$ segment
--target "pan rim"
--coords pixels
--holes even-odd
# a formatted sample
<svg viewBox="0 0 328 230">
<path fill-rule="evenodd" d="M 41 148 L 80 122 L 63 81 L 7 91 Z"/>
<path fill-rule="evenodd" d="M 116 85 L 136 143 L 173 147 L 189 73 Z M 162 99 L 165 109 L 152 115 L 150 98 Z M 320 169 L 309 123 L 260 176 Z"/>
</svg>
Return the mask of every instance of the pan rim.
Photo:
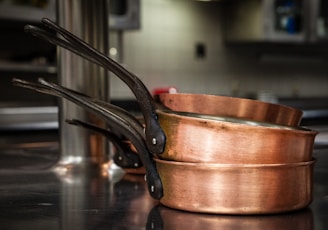
<svg viewBox="0 0 328 230">
<path fill-rule="evenodd" d="M 225 98 L 229 100 L 237 100 L 242 101 L 253 102 L 262 105 L 271 105 L 269 106 L 284 108 L 284 109 L 298 113 L 299 117 L 303 115 L 303 111 L 297 108 L 294 108 L 294 107 L 282 104 L 267 102 L 256 99 L 247 98 L 241 97 L 237 97 L 222 95 L 194 93 L 178 92 L 176 93 L 161 93 L 160 92 L 159 97 L 161 97 L 161 95 L 169 95 L 174 97 L 174 95 L 179 96 L 193 96 L 210 97 Z"/>
<path fill-rule="evenodd" d="M 165 165 L 177 166 L 188 167 L 195 169 L 195 168 L 199 169 L 203 169 L 207 170 L 212 168 L 217 169 L 228 169 L 228 168 L 232 169 L 241 168 L 239 169 L 252 168 L 291 168 L 307 166 L 314 165 L 316 162 L 316 158 L 312 158 L 312 160 L 310 161 L 299 162 L 293 163 L 281 163 L 259 164 L 242 164 L 220 163 L 216 163 L 194 162 L 188 162 L 176 161 L 160 159 L 156 157 L 154 159 L 156 163 L 159 163 Z"/>
<path fill-rule="evenodd" d="M 304 132 L 304 133 L 313 134 L 318 134 L 318 132 L 314 130 L 301 126 L 292 126 L 284 125 L 268 122 L 264 122 L 247 119 L 234 117 L 222 116 L 209 115 L 205 114 L 186 112 L 167 110 L 159 109 L 155 112 L 164 115 L 168 115 L 181 119 L 181 118 L 186 119 L 202 121 L 206 121 L 217 122 L 227 124 L 239 125 L 243 125 L 256 128 L 269 129 L 281 131 Z"/>
</svg>

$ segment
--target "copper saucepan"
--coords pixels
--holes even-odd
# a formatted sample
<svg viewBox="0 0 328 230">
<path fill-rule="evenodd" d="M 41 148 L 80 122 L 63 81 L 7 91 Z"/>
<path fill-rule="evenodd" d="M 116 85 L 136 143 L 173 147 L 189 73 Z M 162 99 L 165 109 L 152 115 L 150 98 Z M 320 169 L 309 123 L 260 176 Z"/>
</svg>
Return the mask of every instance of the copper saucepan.
<svg viewBox="0 0 328 230">
<path fill-rule="evenodd" d="M 316 132 L 299 127 L 292 127 L 260 122 L 249 121 L 242 119 L 194 114 L 190 113 L 174 112 L 170 115 L 170 111 L 163 112 L 158 110 L 160 124 L 168 137 L 163 154 L 159 154 L 158 157 L 163 159 L 188 162 L 229 163 L 239 163 L 243 164 L 248 163 L 259 163 L 263 164 L 268 163 L 292 163 L 308 161 L 312 160 L 312 153 L 314 140 Z M 129 172 L 140 173 L 144 173 L 144 169 L 135 169 L 142 165 L 134 158 L 137 151 L 129 140 L 116 138 L 111 137 L 110 131 L 106 131 L 81 121 L 74 120 L 69 122 L 75 124 L 100 132 L 114 143 L 115 149 L 114 162 Z M 212 139 L 216 140 L 214 145 L 211 140 L 208 147 L 202 146 L 200 150 L 199 142 Z M 173 130 L 171 126 L 177 126 Z M 197 127 L 197 133 L 193 132 Z M 208 120 L 213 120 L 209 124 Z M 199 151 L 202 151 L 200 157 Z"/>
<path fill-rule="evenodd" d="M 313 194 L 312 187 L 313 186 L 312 179 L 314 161 L 288 164 L 220 164 L 192 163 L 167 161 L 156 159 L 157 168 L 163 183 L 164 194 L 160 201 L 163 204 L 169 207 L 186 211 L 222 214 L 268 214 L 286 212 L 301 209 L 307 206 L 311 203 Z"/>
<path fill-rule="evenodd" d="M 276 124 L 252 121 L 234 118 L 195 114 L 171 111 L 156 110 L 161 127 L 166 135 L 166 145 L 163 153 L 155 155 L 162 159 L 186 162 L 197 162 L 239 164 L 291 163 L 302 162 L 311 160 L 314 141 L 315 136 L 318 132 L 299 127 L 282 126 Z M 54 95 L 63 97 L 76 103 L 107 119 L 110 116 L 117 116 L 136 130 L 143 141 L 147 138 L 143 135 L 143 126 L 129 114 L 119 112 L 112 104 L 99 103 L 95 100 L 75 93 L 61 86 L 41 80 L 41 85 L 16 80 L 16 84 L 25 86 L 32 85 L 35 89 L 46 88 Z M 121 130 L 121 124 L 111 124 L 114 129 Z"/>
<path fill-rule="evenodd" d="M 193 163 L 170 161 L 155 159 L 156 163 L 156 167 L 154 165 L 142 136 L 137 130 L 139 126 L 136 126 L 119 117 L 109 109 L 111 107 L 100 106 L 92 100 L 82 96 L 66 91 L 59 86 L 42 81 L 41 85 L 15 80 L 14 82 L 23 86 L 28 86 L 42 92 L 49 93 L 69 99 L 74 102 L 105 118 L 108 123 L 112 126 L 121 127 L 120 132 L 128 138 L 137 150 L 146 170 L 148 190 L 153 197 L 160 200 L 161 203 L 169 207 L 194 212 L 236 214 L 255 214 L 274 213 L 290 211 L 300 209 L 305 207 L 311 202 L 312 196 L 312 181 L 313 161 L 286 164 L 225 164 Z M 208 123 L 212 123 L 206 119 L 204 120 Z"/>
<path fill-rule="evenodd" d="M 185 112 L 198 113 L 202 114 L 223 116 L 243 118 L 249 120 L 268 122 L 283 125 L 294 126 L 298 126 L 301 122 L 303 111 L 287 106 L 254 100 L 250 99 L 215 95 L 179 93 L 161 93 L 156 96 L 157 100 L 168 108 L 174 111 Z"/>
<path fill-rule="evenodd" d="M 26 87 L 33 88 L 39 91 L 66 98 L 101 116 L 113 127 L 120 128 L 120 132 L 128 138 L 135 147 L 146 170 L 148 190 L 155 199 L 159 199 L 161 203 L 169 207 L 194 212 L 237 214 L 252 214 L 275 213 L 296 210 L 305 207 L 312 201 L 312 173 L 314 161 L 295 163 L 267 164 L 239 164 L 195 163 L 171 161 L 156 159 L 156 167 L 147 148 L 141 132 L 136 130 L 141 126 L 128 122 L 123 118 L 114 113 L 110 106 L 101 106 L 91 99 L 75 94 L 55 84 L 40 80 L 41 84 L 29 83 L 15 79 L 14 83 Z M 194 118 L 213 125 L 217 121 L 209 119 Z M 159 110 L 157 114 L 171 114 Z M 229 125 L 234 123 L 225 121 Z"/>
<path fill-rule="evenodd" d="M 307 129 L 299 127 L 282 126 L 274 124 L 227 117 L 222 117 L 178 112 L 162 111 L 157 110 L 160 123 L 167 137 L 165 148 L 163 153 L 157 156 L 162 159 L 186 162 L 197 162 L 239 164 L 289 163 L 311 161 L 314 141 L 317 132 Z"/>
<path fill-rule="evenodd" d="M 90 48 L 85 44 L 76 44 L 76 37 L 69 37 L 69 41 L 62 41 L 58 42 L 59 37 L 52 40 L 55 44 L 64 43 L 63 47 L 67 48 L 90 60 L 111 70 L 115 73 L 119 73 L 121 77 L 133 91 L 137 97 L 137 99 L 142 108 L 146 123 L 146 136 L 140 130 L 140 124 L 134 124 L 133 119 L 126 119 L 124 114 L 111 109 L 111 107 L 93 100 L 89 98 L 70 93 L 53 84 L 41 80 L 41 86 L 29 87 L 42 92 L 45 88 L 47 93 L 53 90 L 55 91 L 54 95 L 64 97 L 78 104 L 102 117 L 115 128 L 120 129 L 122 134 L 128 138 L 137 150 L 142 162 L 146 169 L 147 183 L 150 194 L 156 199 L 160 199 L 165 204 L 170 206 L 168 197 L 173 198 L 172 203 L 179 203 L 180 201 L 175 198 L 179 187 L 170 183 L 165 185 L 165 192 L 164 194 L 163 184 L 170 179 L 170 176 L 179 173 L 179 168 L 176 164 L 176 173 L 168 175 L 160 171 L 161 164 L 157 163 L 158 171 L 157 170 L 152 158 L 151 153 L 156 154 L 161 154 L 166 146 L 166 139 L 171 137 L 164 132 L 169 132 L 159 125 L 158 118 L 161 120 L 161 115 L 170 116 L 174 116 L 173 112 L 157 111 L 157 113 L 152 99 L 142 82 L 135 76 L 128 73 L 120 66 L 116 66 L 105 56 Z M 197 193 L 197 188 L 196 184 L 199 183 L 208 187 L 212 186 L 211 191 L 216 189 L 217 181 L 211 180 L 219 175 L 210 170 L 208 174 L 206 170 L 202 170 L 202 178 L 194 177 L 193 185 L 189 184 L 192 190 Z M 308 196 L 303 196 L 301 204 L 294 205 L 295 200 L 293 197 L 290 202 L 284 203 L 282 208 L 273 207 L 275 213 L 287 209 L 291 210 L 300 208 L 309 202 Z M 267 167 L 265 171 L 270 171 L 268 178 L 271 179 L 275 177 L 296 178 L 301 175 L 297 174 L 292 169 L 290 174 L 286 175 L 279 174 L 279 170 L 274 170 L 281 167 Z M 214 146 L 216 140 L 206 139 L 202 141 L 197 140 L 200 147 L 199 158 L 205 157 L 202 154 L 202 149 Z M 238 179 L 247 176 L 250 171 L 241 170 L 237 167 L 238 171 L 242 174 L 238 175 L 234 174 L 230 177 L 237 186 L 241 186 Z M 267 186 L 272 185 L 269 179 L 262 183 L 264 187 L 259 186 L 258 188 L 250 187 L 258 191 L 253 192 L 258 195 L 267 192 Z M 208 199 L 208 194 L 204 189 L 202 194 L 197 194 L 203 199 L 199 204 L 201 209 L 194 211 L 201 211 L 210 212 L 212 211 L 202 209 L 202 205 L 207 205 L 206 200 L 206 196 Z M 211 119 L 194 118 L 208 124 L 209 132 L 218 122 Z M 244 212 L 239 209 L 234 209 L 236 213 L 254 213 L 259 212 L 251 208 Z M 309 186 L 311 185 L 310 180 L 304 180 L 302 186 L 308 191 Z M 176 126 L 171 125 L 169 131 L 180 133 Z M 300 179 L 295 181 L 294 185 L 299 188 L 301 187 Z M 57 25 L 47 22 L 46 26 L 58 28 Z M 268 210 L 260 210 L 260 212 L 272 212 L 271 208 L 267 206 Z M 15 83 L 21 86 L 26 86 L 26 84 L 18 81 Z M 238 189 L 247 192 L 241 188 L 247 188 L 248 184 L 243 184 L 244 185 Z M 50 38 L 43 31 L 40 36 Z M 222 206 L 218 206 L 217 212 L 222 212 Z M 315 132 L 305 130 L 304 132 L 308 132 L 315 136 Z M 260 168 L 255 167 L 254 172 L 261 171 Z M 183 115 L 186 119 L 195 117 Z M 232 164 L 224 168 L 227 169 L 231 169 Z M 241 126 L 247 126 L 250 124 L 238 124 Z M 198 163 L 194 165 L 201 166 L 205 164 Z M 71 36 L 64 32 L 64 37 Z M 284 186 L 289 191 L 292 187 Z M 191 143 L 186 140 L 180 143 Z M 256 179 L 260 178 L 263 174 L 259 174 Z M 193 132 L 197 133 L 197 126 Z M 294 168 L 304 168 L 302 167 L 296 167 L 296 162 Z M 232 122 L 224 121 L 232 125 Z M 283 187 L 284 183 L 280 183 L 281 187 Z M 222 184 L 222 188 L 228 185 Z M 281 181 L 290 182 L 284 179 Z M 278 198 L 274 199 L 279 203 Z M 191 189 L 184 187 L 185 190 Z M 160 177 L 159 172 L 163 174 Z M 185 174 L 183 176 L 192 176 Z M 275 195 L 281 195 L 280 192 Z M 187 209 L 185 206 L 181 209 Z M 282 167 L 285 168 L 291 168 L 293 167 Z M 250 146 L 254 143 L 249 143 Z M 221 178 L 223 183 L 225 181 Z M 247 181 L 250 182 L 255 179 Z M 253 198 L 258 202 L 260 201 Z M 206 167 L 210 165 L 206 164 Z"/>
</svg>

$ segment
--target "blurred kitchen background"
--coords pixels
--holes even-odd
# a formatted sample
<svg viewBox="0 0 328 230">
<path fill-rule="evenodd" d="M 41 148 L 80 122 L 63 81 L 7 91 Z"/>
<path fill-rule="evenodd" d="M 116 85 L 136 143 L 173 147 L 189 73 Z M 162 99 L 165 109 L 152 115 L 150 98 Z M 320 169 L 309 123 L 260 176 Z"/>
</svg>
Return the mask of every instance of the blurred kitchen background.
<svg viewBox="0 0 328 230">
<path fill-rule="evenodd" d="M 310 211 L 310 221 L 315 223 L 317 229 L 326 229 L 327 210 L 328 124 L 328 1 L 322 0 L 165 0 L 109 0 L 109 46 L 108 55 L 119 62 L 132 72 L 138 75 L 152 93 L 174 87 L 180 92 L 222 95 L 258 99 L 292 106 L 305 111 L 301 125 L 321 132 L 316 138 L 313 156 L 317 159 L 315 170 L 315 199 L 312 205 L 314 220 Z M 33 174 L 9 174 L 6 169 L 46 169 L 69 158 L 73 164 L 76 159 L 83 163 L 84 153 L 90 150 L 80 143 L 85 140 L 71 131 L 67 134 L 82 141 L 73 143 L 68 151 L 57 151 L 72 139 L 59 138 L 59 131 L 81 130 L 77 127 L 59 128 L 58 113 L 59 100 L 54 97 L 13 86 L 11 82 L 13 77 L 34 81 L 40 77 L 58 83 L 60 70 L 57 66 L 57 48 L 24 32 L 23 27 L 27 24 L 39 24 L 42 16 L 56 20 L 56 0 L 0 0 L 0 169 L 1 173 L 0 222 L 5 226 L 35 226 L 51 229 L 91 228 L 86 224 L 100 221 L 98 229 L 124 222 L 121 226 L 138 227 L 134 221 L 141 221 L 139 214 L 148 215 L 148 210 L 142 211 L 148 204 L 138 198 L 144 197 L 143 176 L 137 180 L 131 178 L 117 183 L 105 173 L 103 179 L 58 170 L 56 175 L 37 173 Z M 134 113 L 140 113 L 137 104 L 131 92 L 117 77 L 110 75 L 109 96 L 112 103 L 119 105 Z M 94 144 L 95 137 L 88 142 L 95 152 L 102 153 L 102 146 Z M 131 205 L 127 211 L 116 206 L 120 201 L 126 205 Z M 137 199 L 125 199 L 126 195 L 138 194 Z M 63 3 L 78 2 L 83 0 L 57 0 Z M 134 190 L 127 190 L 130 183 Z M 84 0 L 83 2 L 93 2 L 98 0 Z"/>
<path fill-rule="evenodd" d="M 180 92 L 212 94 L 243 97 L 266 100 L 294 106 L 303 109 L 306 117 L 320 117 L 322 122 L 326 118 L 328 105 L 328 71 L 327 67 L 328 47 L 328 2 L 321 0 L 228 0 L 207 1 L 185 0 L 110 0 L 109 31 L 109 55 L 141 78 L 151 92 L 161 88 L 174 87 Z M 11 78 L 16 77 L 31 80 L 41 77 L 57 82 L 56 48 L 25 33 L 22 27 L 27 23 L 38 24 L 41 17 L 45 16 L 56 20 L 56 0 L 0 0 L 0 125 L 2 129 L 21 129 L 28 128 L 45 129 L 57 128 L 57 98 L 11 86 Z M 116 76 L 111 76 L 109 87 L 111 101 L 135 110 L 134 97 L 128 88 Z"/>
</svg>

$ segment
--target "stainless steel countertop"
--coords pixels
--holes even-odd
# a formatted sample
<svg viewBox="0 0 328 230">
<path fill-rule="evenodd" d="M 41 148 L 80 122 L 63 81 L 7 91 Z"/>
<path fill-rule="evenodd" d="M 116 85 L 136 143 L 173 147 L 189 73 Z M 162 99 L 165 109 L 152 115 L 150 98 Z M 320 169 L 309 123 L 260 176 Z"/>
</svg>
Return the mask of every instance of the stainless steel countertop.
<svg viewBox="0 0 328 230">
<path fill-rule="evenodd" d="M 81 230 L 86 229 L 289 229 L 312 229 L 319 230 L 328 229 L 328 146 L 320 145 L 315 148 L 314 155 L 317 159 L 314 175 L 314 200 L 308 208 L 295 212 L 276 215 L 252 216 L 208 215 L 185 212 L 164 207 L 150 197 L 142 175 L 125 174 L 121 169 L 112 166 L 110 170 L 99 171 L 95 170 L 86 171 L 52 170 L 58 158 L 58 144 L 56 140 L 56 133 L 53 132 L 43 136 L 41 143 L 32 141 L 40 138 L 37 133 L 21 136 L 14 134 L 0 138 L 0 229 L 77 229 Z"/>
</svg>

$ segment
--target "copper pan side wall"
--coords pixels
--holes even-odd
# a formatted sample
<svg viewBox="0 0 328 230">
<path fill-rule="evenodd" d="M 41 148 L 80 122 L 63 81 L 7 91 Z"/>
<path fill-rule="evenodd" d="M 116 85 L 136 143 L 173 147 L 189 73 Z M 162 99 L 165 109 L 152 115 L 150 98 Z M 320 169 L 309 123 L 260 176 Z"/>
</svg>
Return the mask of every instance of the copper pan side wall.
<svg viewBox="0 0 328 230">
<path fill-rule="evenodd" d="M 107 143 L 104 138 L 100 135 L 86 131 L 82 128 L 72 126 L 66 123 L 64 119 L 70 119 L 75 118 L 104 127 L 104 122 L 100 120 L 92 114 L 72 103 L 65 100 L 61 100 L 59 109 L 60 141 L 61 158 L 59 164 L 70 165 L 100 165 L 108 161 L 108 148 Z M 106 0 L 58 0 L 57 11 L 57 23 L 82 39 L 100 51 L 107 53 L 108 49 L 108 4 Z M 96 98 L 109 100 L 108 94 L 109 82 L 107 72 L 102 68 L 89 62 L 78 56 L 64 49 L 58 48 L 58 73 L 59 83 L 64 86 L 84 93 Z"/>
</svg>

